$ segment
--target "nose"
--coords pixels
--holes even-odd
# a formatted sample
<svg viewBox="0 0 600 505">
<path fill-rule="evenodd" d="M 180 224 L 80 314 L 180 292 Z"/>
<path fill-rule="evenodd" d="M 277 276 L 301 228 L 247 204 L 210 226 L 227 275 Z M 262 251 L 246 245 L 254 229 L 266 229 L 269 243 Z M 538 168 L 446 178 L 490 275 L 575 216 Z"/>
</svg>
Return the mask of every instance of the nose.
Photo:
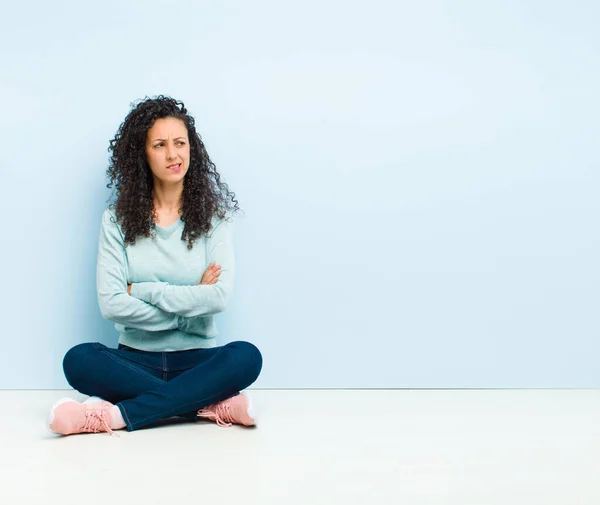
<svg viewBox="0 0 600 505">
<path fill-rule="evenodd" d="M 168 160 L 172 160 L 176 158 L 176 150 L 174 146 L 174 145 L 170 144 L 167 144 L 167 158 Z"/>
</svg>

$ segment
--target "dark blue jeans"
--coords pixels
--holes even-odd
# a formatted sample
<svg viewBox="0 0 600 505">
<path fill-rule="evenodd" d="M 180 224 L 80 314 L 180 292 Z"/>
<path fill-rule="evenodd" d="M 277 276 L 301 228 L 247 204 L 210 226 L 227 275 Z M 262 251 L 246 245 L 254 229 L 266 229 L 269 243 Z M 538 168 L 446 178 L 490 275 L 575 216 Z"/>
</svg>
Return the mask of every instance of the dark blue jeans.
<svg viewBox="0 0 600 505">
<path fill-rule="evenodd" d="M 171 416 L 181 416 L 193 419 L 198 409 L 233 396 L 253 383 L 258 377 L 262 367 L 262 357 L 255 345 L 240 341 L 214 348 L 167 352 L 148 352 L 135 349 L 119 344 L 119 349 L 112 349 L 100 343 L 85 343 L 74 346 L 66 354 L 63 361 L 63 368 L 68 383 L 76 390 L 87 395 L 100 397 L 118 406 L 130 432 Z"/>
</svg>

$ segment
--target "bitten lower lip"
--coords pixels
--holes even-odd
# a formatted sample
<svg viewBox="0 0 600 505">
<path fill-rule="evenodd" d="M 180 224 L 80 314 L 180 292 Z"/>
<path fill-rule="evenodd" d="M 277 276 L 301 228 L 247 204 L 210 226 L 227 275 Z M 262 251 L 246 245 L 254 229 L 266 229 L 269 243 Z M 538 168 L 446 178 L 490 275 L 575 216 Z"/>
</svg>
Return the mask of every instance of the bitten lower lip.
<svg viewBox="0 0 600 505">
<path fill-rule="evenodd" d="M 168 169 L 172 171 L 177 172 L 181 170 L 181 164 L 178 164 L 178 165 L 171 167 L 167 167 Z"/>
</svg>

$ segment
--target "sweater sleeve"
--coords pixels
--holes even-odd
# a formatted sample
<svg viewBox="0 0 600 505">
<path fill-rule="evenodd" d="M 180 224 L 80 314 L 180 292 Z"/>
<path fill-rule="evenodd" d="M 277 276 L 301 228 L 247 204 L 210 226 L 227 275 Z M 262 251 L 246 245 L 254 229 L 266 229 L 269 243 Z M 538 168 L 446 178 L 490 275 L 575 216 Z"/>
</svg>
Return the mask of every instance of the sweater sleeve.
<svg viewBox="0 0 600 505">
<path fill-rule="evenodd" d="M 103 214 L 99 242 L 97 269 L 97 292 L 100 311 L 103 317 L 124 326 L 148 331 L 158 331 L 176 329 L 181 321 L 177 315 L 168 313 L 154 306 L 129 295 L 127 291 L 127 262 L 123 236 L 114 219 L 114 214 L 107 209 Z"/>
<path fill-rule="evenodd" d="M 212 285 L 199 285 L 189 286 L 171 285 L 166 282 L 142 282 L 133 284 L 131 290 L 131 296 L 147 302 L 167 312 L 176 314 L 186 318 L 211 315 L 224 311 L 232 294 L 234 278 L 233 226 L 226 218 L 213 223 L 213 227 L 207 238 L 206 251 L 206 264 L 208 265 L 213 262 L 221 266 L 221 273 L 216 283 Z"/>
</svg>

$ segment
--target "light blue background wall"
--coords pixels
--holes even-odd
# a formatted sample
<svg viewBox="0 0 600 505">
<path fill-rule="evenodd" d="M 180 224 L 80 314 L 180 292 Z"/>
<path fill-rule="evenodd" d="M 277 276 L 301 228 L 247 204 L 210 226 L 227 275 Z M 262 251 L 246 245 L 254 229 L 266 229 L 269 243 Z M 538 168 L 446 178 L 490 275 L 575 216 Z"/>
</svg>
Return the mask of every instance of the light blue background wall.
<svg viewBox="0 0 600 505">
<path fill-rule="evenodd" d="M 0 388 L 64 388 L 61 358 L 74 343 L 97 340 L 115 346 L 117 333 L 98 311 L 95 288 L 95 266 L 100 218 L 110 192 L 106 187 L 107 146 L 134 99 L 163 92 L 183 100 L 193 114 L 213 160 L 246 211 L 236 222 L 238 275 L 233 305 L 218 318 L 223 340 L 249 339 L 261 347 L 266 362 L 259 387 L 600 387 L 599 203 L 600 45 L 598 2 L 502 1 L 349 2 L 328 0 L 228 2 L 137 1 L 127 2 L 14 2 L 0 7 L 2 219 L 1 248 L 2 310 Z"/>
</svg>

